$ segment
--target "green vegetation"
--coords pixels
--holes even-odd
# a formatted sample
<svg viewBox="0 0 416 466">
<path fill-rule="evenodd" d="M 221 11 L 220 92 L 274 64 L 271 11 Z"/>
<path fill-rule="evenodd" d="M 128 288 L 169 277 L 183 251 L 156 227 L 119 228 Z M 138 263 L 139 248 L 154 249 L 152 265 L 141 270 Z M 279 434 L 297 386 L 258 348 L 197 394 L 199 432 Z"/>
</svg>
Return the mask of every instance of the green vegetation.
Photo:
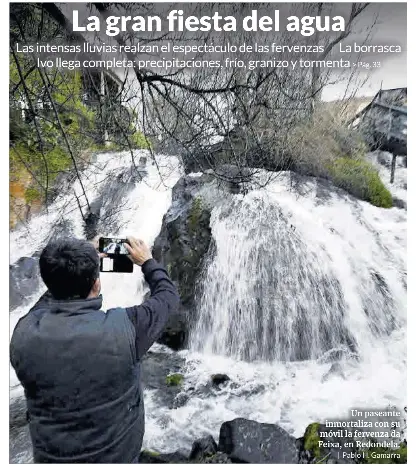
<svg viewBox="0 0 416 466">
<path fill-rule="evenodd" d="M 39 70 L 34 70 L 26 77 L 24 87 L 20 82 L 18 68 L 15 59 L 11 56 L 10 69 L 10 86 L 17 86 L 11 103 L 10 126 L 10 164 L 11 180 L 19 180 L 26 179 L 26 187 L 24 195 L 25 201 L 29 204 L 34 201 L 42 201 L 45 196 L 46 190 L 51 188 L 58 174 L 71 168 L 73 163 L 68 147 L 68 142 L 74 155 L 91 147 L 95 144 L 92 134 L 94 126 L 95 116 L 94 112 L 86 107 L 82 101 L 82 78 L 79 72 L 65 72 L 54 70 L 48 78 L 51 84 L 49 91 L 62 127 L 60 127 L 54 110 L 44 86 Z M 19 55 L 19 65 L 23 72 L 30 63 L 26 63 L 27 57 Z M 21 112 L 15 104 L 14 99 L 22 99 L 26 104 L 26 110 Z M 27 94 L 32 100 L 31 106 L 27 102 Z M 42 96 L 42 103 L 36 100 L 36 96 Z M 32 117 L 32 107 L 37 116 Z"/>
<path fill-rule="evenodd" d="M 289 169 L 302 174 L 329 179 L 337 186 L 345 190 L 358 198 L 369 202 L 378 207 L 391 208 L 393 203 L 392 196 L 381 180 L 375 167 L 364 159 L 368 148 L 359 132 L 352 129 L 336 113 L 325 107 L 320 109 L 307 121 L 292 128 L 282 140 L 277 142 L 275 149 L 278 165 L 282 165 L 282 169 Z"/>
<path fill-rule="evenodd" d="M 321 455 L 319 444 L 320 437 L 319 436 L 319 431 L 320 423 L 311 423 L 307 428 L 304 434 L 304 449 L 312 452 L 314 459 L 318 459 Z"/>
<path fill-rule="evenodd" d="M 144 136 L 144 134 L 137 130 L 132 134 L 131 139 L 131 143 L 133 148 L 142 149 L 146 149 L 151 148 L 151 144 L 149 140 Z"/>
<path fill-rule="evenodd" d="M 201 197 L 198 196 L 193 199 L 192 205 L 190 210 L 188 219 L 189 221 L 189 227 L 192 233 L 196 231 L 203 212 L 202 201 Z"/>
<path fill-rule="evenodd" d="M 152 457 L 156 457 L 160 456 L 160 453 L 155 451 L 149 450 L 143 450 L 143 453 L 147 455 Z"/>
<path fill-rule="evenodd" d="M 28 56 L 21 54 L 17 58 L 10 56 L 10 87 L 11 91 L 10 102 L 10 181 L 17 184 L 11 187 L 11 204 L 22 195 L 26 204 L 36 203 L 41 204 L 47 197 L 49 191 L 53 186 L 58 174 L 72 169 L 74 165 L 70 150 L 76 161 L 78 169 L 83 167 L 93 152 L 125 150 L 127 146 L 119 134 L 109 132 L 110 143 L 104 144 L 99 130 L 101 114 L 98 109 L 85 105 L 83 98 L 83 77 L 79 71 L 43 70 L 44 78 L 50 81 L 49 95 L 45 90 L 41 73 L 37 68 L 33 68 Z M 134 128 L 127 111 L 125 122 L 130 127 L 124 131 L 133 149 L 149 148 L 150 144 L 142 133 Z M 25 79 L 23 85 L 20 79 L 18 64 Z M 24 102 L 24 110 L 19 106 Z"/>
<path fill-rule="evenodd" d="M 166 385 L 171 386 L 179 386 L 182 384 L 184 377 L 183 375 L 178 373 L 173 373 L 175 374 L 171 374 L 166 377 Z"/>
<path fill-rule="evenodd" d="M 41 196 L 38 190 L 32 187 L 28 187 L 25 191 L 24 195 L 26 203 L 29 204 L 30 204 L 41 199 Z"/>
<path fill-rule="evenodd" d="M 30 53 L 16 53 L 16 43 L 36 43 L 41 36 L 43 42 L 62 43 L 71 41 L 66 31 L 52 15 L 40 4 L 12 4 L 11 9 L 9 71 L 10 143 L 10 194 L 11 226 L 26 218 L 27 212 L 36 212 L 25 207 L 34 202 L 37 208 L 56 194 L 55 183 L 59 174 L 76 168 L 79 173 L 86 165 L 94 152 L 150 148 L 150 143 L 137 128 L 139 119 L 137 111 L 132 111 L 127 104 L 123 105 L 124 87 L 109 75 L 94 71 L 69 70 L 62 68 L 39 68 L 36 58 Z M 104 87 L 105 95 L 101 94 Z"/>
<path fill-rule="evenodd" d="M 42 186 L 50 186 L 60 172 L 67 170 L 71 165 L 71 158 L 65 151 L 58 146 L 53 147 L 48 144 L 47 148 L 43 147 L 43 154 L 40 148 L 31 140 L 19 142 L 10 147 L 10 155 L 11 179 L 18 178 L 26 167 L 30 167 L 31 172 L 35 174 L 37 182 L 28 187 L 25 192 L 25 198 L 28 203 L 34 200 L 40 200 L 43 196 Z"/>
<path fill-rule="evenodd" d="M 60 116 L 65 127 L 67 134 L 76 138 L 80 137 L 82 133 L 85 134 L 92 130 L 95 122 L 95 114 L 93 110 L 89 108 L 83 103 L 82 98 L 83 87 L 82 80 L 82 76 L 80 72 L 76 71 L 71 73 L 57 73 L 54 82 L 54 87 L 51 96 L 57 108 L 61 109 Z M 53 128 L 53 122 L 49 126 Z"/>
<path fill-rule="evenodd" d="M 361 199 L 365 200 L 378 207 L 388 208 L 392 207 L 393 203 L 392 195 L 384 185 L 380 178 L 376 169 L 368 162 L 358 158 L 341 157 L 327 165 L 329 176 L 335 185 L 345 190 L 351 194 Z"/>
</svg>

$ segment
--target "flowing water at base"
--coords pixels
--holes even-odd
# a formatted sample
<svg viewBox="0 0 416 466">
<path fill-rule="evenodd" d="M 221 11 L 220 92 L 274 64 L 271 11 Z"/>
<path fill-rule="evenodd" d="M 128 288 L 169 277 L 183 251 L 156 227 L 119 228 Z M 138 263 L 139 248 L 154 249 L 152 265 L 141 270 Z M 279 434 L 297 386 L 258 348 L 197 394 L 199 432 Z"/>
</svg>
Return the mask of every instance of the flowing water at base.
<svg viewBox="0 0 416 466">
<path fill-rule="evenodd" d="M 195 325 L 192 331 L 190 349 L 182 351 L 184 384 L 174 409 L 160 397 L 160 389 L 145 390 L 146 422 L 144 448 L 165 451 L 190 448 L 195 439 L 209 433 L 217 439 L 221 423 L 238 417 L 279 424 L 296 436 L 301 436 L 308 423 L 335 417 L 346 417 L 350 408 L 405 407 L 406 400 L 406 211 L 401 209 L 379 209 L 330 188 L 324 190 L 312 179 L 304 186 L 307 194 L 301 195 L 291 187 L 289 174 L 283 174 L 263 191 L 252 190 L 247 196 L 227 195 L 214 209 L 211 221 L 214 245 L 207 259 Z M 114 222 L 120 227 L 104 234 L 111 235 L 136 234 L 152 244 L 160 229 L 163 215 L 171 203 L 171 189 L 181 174 L 175 157 L 158 157 L 158 166 L 147 163 L 144 183 L 135 179 L 123 199 L 123 210 Z M 81 217 L 70 195 L 58 198 L 48 213 L 34 218 L 27 229 L 22 228 L 11 234 L 11 261 L 39 250 L 62 219 L 70 220 L 70 231 L 78 236 L 83 236 Z M 146 289 L 140 269 L 129 275 L 101 274 L 105 307 L 132 305 L 142 301 Z M 130 166 L 129 154 L 101 154 L 93 167 L 85 173 L 87 193 L 92 199 L 100 196 L 100 186 L 122 173 Z M 43 291 L 39 290 L 28 303 L 10 314 L 10 330 Z M 210 375 L 226 373 L 232 381 L 216 390 L 211 386 Z M 23 395 L 11 370 L 11 402 Z M 168 368 L 172 351 L 155 344 L 154 350 L 163 353 Z M 13 462 L 23 462 L 31 456 L 29 451 L 14 455 Z M 164 175 L 165 184 L 160 183 L 159 171 Z"/>
</svg>

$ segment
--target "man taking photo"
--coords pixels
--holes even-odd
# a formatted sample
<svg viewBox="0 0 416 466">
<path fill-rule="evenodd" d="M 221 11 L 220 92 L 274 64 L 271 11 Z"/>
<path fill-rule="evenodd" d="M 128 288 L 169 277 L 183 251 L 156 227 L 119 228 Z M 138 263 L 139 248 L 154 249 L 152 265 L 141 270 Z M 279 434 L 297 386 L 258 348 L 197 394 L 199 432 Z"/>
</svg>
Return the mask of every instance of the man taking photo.
<svg viewBox="0 0 416 466">
<path fill-rule="evenodd" d="M 179 296 L 165 269 L 152 258 L 150 250 L 141 240 L 129 237 L 126 245 L 131 261 L 140 266 L 152 295 L 140 305 L 103 311 L 99 270 L 99 256 L 93 244 L 84 240 L 64 239 L 47 244 L 40 257 L 40 273 L 48 291 L 16 325 L 11 342 L 11 362 L 24 389 L 35 462 L 50 463 L 137 463 L 144 433 L 144 410 L 140 371 L 140 360 L 161 333 L 171 313 L 178 309 Z"/>
</svg>

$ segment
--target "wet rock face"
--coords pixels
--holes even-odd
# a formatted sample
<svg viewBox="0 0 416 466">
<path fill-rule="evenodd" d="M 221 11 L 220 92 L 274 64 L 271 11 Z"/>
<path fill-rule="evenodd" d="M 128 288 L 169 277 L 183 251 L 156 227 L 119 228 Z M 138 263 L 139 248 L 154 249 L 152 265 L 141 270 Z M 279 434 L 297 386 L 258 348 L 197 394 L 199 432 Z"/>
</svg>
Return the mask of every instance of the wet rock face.
<svg viewBox="0 0 416 466">
<path fill-rule="evenodd" d="M 402 199 L 395 197 L 393 197 L 393 206 L 402 209 L 407 210 L 407 202 Z M 407 187 L 406 188 L 407 190 Z"/>
<path fill-rule="evenodd" d="M 236 419 L 223 423 L 220 430 L 219 443 L 219 450 L 226 453 L 232 462 L 243 463 L 266 463 L 289 464 L 298 463 L 298 450 L 296 446 L 296 439 L 278 425 L 261 423 L 241 418 Z"/>
<path fill-rule="evenodd" d="M 300 454 L 299 455 L 299 464 L 306 464 L 314 463 L 327 464 L 352 464 L 357 463 L 351 455 L 357 449 L 354 447 L 350 447 L 351 442 L 349 437 L 334 437 L 332 434 L 334 429 L 318 423 L 311 423 L 306 429 L 303 437 L 299 439 Z M 343 433 L 349 431 L 353 432 L 354 428 L 347 428 L 340 431 Z M 324 441 L 324 445 L 320 444 L 319 441 Z"/>
<path fill-rule="evenodd" d="M 225 453 L 221 452 L 217 452 L 210 455 L 203 456 L 198 458 L 188 458 L 185 454 L 180 451 L 176 451 L 172 453 L 161 453 L 149 450 L 143 450 L 140 454 L 139 463 L 149 464 L 150 463 L 177 463 L 182 464 L 186 463 L 191 464 L 231 464 L 232 462 Z"/>
<path fill-rule="evenodd" d="M 193 443 L 191 452 L 189 458 L 191 460 L 200 460 L 206 457 L 211 457 L 217 453 L 218 449 L 217 444 L 212 436 L 208 436 L 197 440 Z"/>
<path fill-rule="evenodd" d="M 10 303 L 9 307 L 11 311 L 24 304 L 37 292 L 42 284 L 39 267 L 39 260 L 43 247 L 29 257 L 21 257 L 15 262 L 9 266 L 9 289 Z M 45 244 L 51 241 L 55 241 L 74 236 L 74 227 L 73 222 L 69 219 L 59 219 L 52 227 L 49 233 L 45 239 Z"/>
<path fill-rule="evenodd" d="M 210 209 L 205 201 L 201 192 L 205 184 L 213 180 L 210 175 L 203 175 L 198 177 L 186 176 L 180 179 L 173 189 L 172 196 L 172 205 L 164 217 L 161 231 L 154 244 L 153 251 L 153 256 L 165 266 L 171 278 L 178 288 L 181 299 L 179 311 L 170 318 L 159 342 L 177 350 L 183 348 L 187 341 L 189 325 L 192 320 L 195 304 L 195 296 L 197 287 L 198 277 L 202 269 L 204 256 L 208 251 L 211 240 L 210 217 Z"/>
<path fill-rule="evenodd" d="M 19 261 L 9 266 L 9 275 L 10 279 L 9 284 L 9 307 L 11 311 L 25 303 L 38 289 L 41 284 L 41 279 L 39 271 L 39 261 L 38 257 L 22 257 L 17 260 Z"/>
<path fill-rule="evenodd" d="M 187 458 L 182 452 L 178 451 L 171 453 L 160 453 L 148 450 L 143 450 L 140 454 L 139 463 L 147 464 L 154 463 L 188 463 Z"/>
<path fill-rule="evenodd" d="M 222 452 L 218 452 L 210 456 L 207 456 L 201 459 L 198 463 L 205 464 L 231 464 L 232 462 L 225 453 Z"/>
<path fill-rule="evenodd" d="M 158 342 L 167 346 L 172 349 L 176 351 L 183 349 L 186 343 L 188 332 L 188 319 L 187 314 L 182 308 L 176 313 L 170 317 Z"/>
<path fill-rule="evenodd" d="M 217 387 L 226 383 L 229 381 L 230 381 L 230 377 L 226 374 L 215 374 L 211 376 L 212 385 Z"/>
<path fill-rule="evenodd" d="M 32 453 L 32 445 L 30 437 L 29 428 L 27 421 L 27 412 L 26 401 L 22 398 L 10 400 L 9 413 L 9 457 L 11 463 L 29 463 L 33 462 Z"/>
<path fill-rule="evenodd" d="M 161 453 L 154 451 L 142 450 L 139 463 L 191 463 L 196 464 L 223 463 L 247 463 L 262 464 L 266 463 L 287 464 L 298 463 L 299 453 L 297 445 L 301 446 L 301 439 L 298 441 L 278 425 L 260 423 L 242 418 L 239 418 L 226 422 L 221 425 L 218 446 L 211 434 L 194 442 L 189 456 L 179 450 L 172 453 Z"/>
</svg>

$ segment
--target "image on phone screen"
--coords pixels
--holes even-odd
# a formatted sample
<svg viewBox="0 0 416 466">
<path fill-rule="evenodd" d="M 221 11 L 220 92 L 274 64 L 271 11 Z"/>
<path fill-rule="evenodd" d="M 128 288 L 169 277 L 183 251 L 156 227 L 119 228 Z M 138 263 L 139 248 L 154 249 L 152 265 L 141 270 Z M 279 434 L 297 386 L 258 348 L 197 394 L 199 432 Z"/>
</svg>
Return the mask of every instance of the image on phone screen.
<svg viewBox="0 0 416 466">
<path fill-rule="evenodd" d="M 128 255 L 128 251 L 125 245 L 127 242 L 127 240 L 123 238 L 109 238 L 101 237 L 99 240 L 99 251 L 105 253 L 109 255 Z"/>
</svg>

